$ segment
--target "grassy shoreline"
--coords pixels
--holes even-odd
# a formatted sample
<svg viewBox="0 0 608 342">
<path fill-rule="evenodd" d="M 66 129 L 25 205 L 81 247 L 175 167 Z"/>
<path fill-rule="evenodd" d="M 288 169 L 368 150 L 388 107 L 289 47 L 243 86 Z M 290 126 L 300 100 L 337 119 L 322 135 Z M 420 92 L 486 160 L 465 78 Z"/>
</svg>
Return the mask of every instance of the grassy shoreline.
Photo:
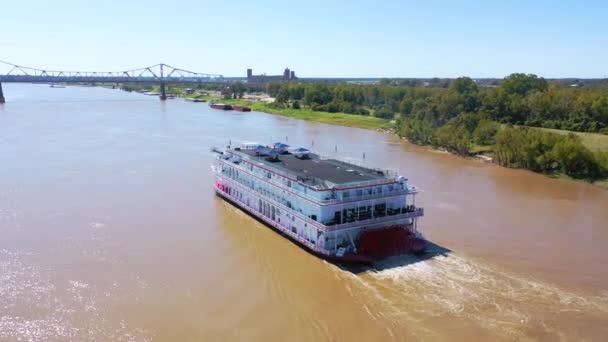
<svg viewBox="0 0 608 342">
<path fill-rule="evenodd" d="M 258 102 L 254 102 L 242 99 L 223 99 L 219 97 L 207 95 L 180 95 L 181 97 L 190 98 L 196 98 L 236 105 L 249 106 L 252 110 L 270 114 L 279 115 L 304 120 L 351 127 L 375 130 L 391 130 L 395 126 L 388 120 L 374 117 L 343 113 L 332 113 L 315 111 L 308 109 L 276 108 L 267 103 Z M 608 136 L 598 134 L 573 132 L 580 135 L 584 144 L 593 150 L 608 149 Z M 568 179 L 593 185 L 603 189 L 608 190 L 608 179 L 602 179 L 591 182 L 586 180 L 576 179 L 560 173 L 544 174 L 544 175 L 551 178 L 559 178 Z M 477 154 L 492 154 L 492 146 L 472 146 L 472 158 Z M 570 131 L 550 130 L 560 134 L 566 134 Z M 440 147 L 435 149 L 445 150 Z M 457 153 L 451 153 L 459 156 Z"/>
<path fill-rule="evenodd" d="M 249 107 L 254 111 L 262 112 L 304 120 L 351 127 L 376 130 L 383 130 L 392 128 L 393 124 L 388 120 L 370 116 L 359 115 L 344 113 L 331 113 L 316 111 L 306 108 L 297 109 L 287 108 L 276 108 L 267 103 L 250 101 L 241 99 L 223 99 L 219 97 L 204 95 L 187 95 L 182 97 L 206 99 L 208 101 L 214 101 L 228 104 L 245 106 Z"/>
<path fill-rule="evenodd" d="M 564 130 L 547 128 L 537 127 L 533 128 L 562 135 L 566 135 L 570 133 L 574 133 L 576 135 L 580 138 L 582 143 L 593 152 L 600 151 L 608 151 L 608 135 L 599 133 L 585 132 L 580 132 Z"/>
</svg>

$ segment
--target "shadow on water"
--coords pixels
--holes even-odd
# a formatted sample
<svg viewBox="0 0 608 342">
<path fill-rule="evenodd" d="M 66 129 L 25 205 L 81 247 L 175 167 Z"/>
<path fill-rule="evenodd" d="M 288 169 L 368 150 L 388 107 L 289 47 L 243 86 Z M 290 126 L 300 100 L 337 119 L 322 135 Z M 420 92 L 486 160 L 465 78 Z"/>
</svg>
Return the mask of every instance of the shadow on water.
<svg viewBox="0 0 608 342">
<path fill-rule="evenodd" d="M 453 251 L 427 240 L 427 244 L 426 251 L 421 255 L 415 255 L 411 254 L 392 257 L 382 261 L 376 262 L 371 265 L 361 264 L 346 264 L 333 260 L 326 259 L 329 263 L 333 264 L 343 270 L 354 274 L 358 274 L 368 272 L 377 272 L 390 269 L 414 264 L 432 259 L 439 256 L 446 256 Z M 228 203 L 236 209 L 240 210 L 263 225 L 277 233 L 301 248 L 301 249 L 310 254 L 320 258 L 325 259 L 324 257 L 319 255 L 295 239 L 279 230 L 271 226 L 258 217 L 255 216 L 246 210 L 243 210 L 240 206 L 230 199 L 216 194 L 217 198 Z"/>
<path fill-rule="evenodd" d="M 377 272 L 399 267 L 407 266 L 433 259 L 434 258 L 440 256 L 444 257 L 449 255 L 452 251 L 449 249 L 431 242 L 427 240 L 427 248 L 424 254 L 420 255 L 404 255 L 392 257 L 369 265 L 353 264 L 343 264 L 332 262 L 335 265 L 345 271 L 355 274 L 359 274 L 369 272 Z"/>
</svg>

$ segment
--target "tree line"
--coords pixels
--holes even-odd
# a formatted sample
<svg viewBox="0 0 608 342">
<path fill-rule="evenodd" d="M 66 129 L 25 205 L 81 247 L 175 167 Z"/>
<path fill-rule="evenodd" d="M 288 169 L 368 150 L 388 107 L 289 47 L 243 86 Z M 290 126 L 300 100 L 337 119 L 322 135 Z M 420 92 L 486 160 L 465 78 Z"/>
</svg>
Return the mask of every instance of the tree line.
<svg viewBox="0 0 608 342">
<path fill-rule="evenodd" d="M 393 119 L 401 116 L 430 117 L 436 126 L 440 126 L 462 112 L 485 112 L 495 122 L 587 132 L 598 132 L 608 134 L 608 89 L 600 87 L 585 87 L 576 82 L 569 85 L 558 81 L 550 82 L 535 75 L 513 74 L 500 81 L 498 85 L 486 84 L 481 87 L 467 76 L 452 80 L 446 79 L 432 79 L 424 82 L 414 79 L 392 80 L 382 80 L 376 84 L 322 83 L 296 83 L 276 82 L 266 84 L 265 89 L 269 95 L 275 97 L 278 104 L 284 105 L 292 101 L 298 101 L 315 110 L 330 112 L 343 112 L 352 114 L 371 115 L 388 119 Z"/>
<path fill-rule="evenodd" d="M 527 127 L 538 127 L 608 134 L 608 83 L 601 80 L 586 83 L 576 80 L 557 80 L 549 81 L 535 75 L 517 73 L 500 80 L 485 80 L 475 81 L 467 77 L 452 79 L 384 79 L 375 84 L 312 82 L 273 82 L 265 84 L 249 84 L 240 82 L 196 85 L 207 89 L 222 90 L 230 89 L 226 96 L 239 99 L 246 92 L 265 92 L 276 99 L 273 107 L 299 109 L 303 107 L 318 111 L 333 113 L 340 112 L 359 115 L 369 115 L 394 121 L 397 133 L 415 143 L 433 145 L 461 155 L 467 155 L 480 150 L 493 152 L 496 162 L 506 166 L 525 168 L 540 172 L 559 172 L 578 178 L 597 179 L 608 175 L 608 152 L 591 152 L 577 136 L 557 134 Z"/>
<path fill-rule="evenodd" d="M 383 80 L 377 84 L 324 83 L 268 83 L 265 91 L 276 98 L 275 105 L 287 107 L 301 104 L 318 111 L 371 115 L 387 119 L 395 120 L 397 132 L 415 143 L 432 145 L 445 148 L 457 154 L 468 155 L 475 146 L 489 146 L 494 153 L 497 162 L 505 166 L 525 168 L 540 172 L 561 172 L 572 177 L 594 179 L 606 176 L 608 167 L 606 154 L 591 152 L 575 134 L 563 135 L 526 127 L 539 127 L 608 134 L 608 89 L 601 87 L 587 87 L 554 81 L 550 82 L 536 75 L 516 73 L 505 78 L 496 84 L 486 83 L 482 86 L 468 77 L 463 77 L 452 80 L 434 79 L 433 83 L 408 80 Z"/>
</svg>

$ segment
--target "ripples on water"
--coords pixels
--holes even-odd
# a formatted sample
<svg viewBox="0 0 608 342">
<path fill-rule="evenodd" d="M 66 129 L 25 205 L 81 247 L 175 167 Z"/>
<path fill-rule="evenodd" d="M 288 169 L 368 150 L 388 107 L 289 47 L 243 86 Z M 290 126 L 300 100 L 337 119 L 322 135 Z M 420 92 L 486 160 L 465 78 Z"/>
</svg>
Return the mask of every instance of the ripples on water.
<svg viewBox="0 0 608 342">
<path fill-rule="evenodd" d="M 447 254 L 438 250 L 431 249 L 429 253 L 438 255 L 423 261 L 414 256 L 396 258 L 376 264 L 376 270 L 368 270 L 360 273 L 344 270 L 330 263 L 325 263 L 336 282 L 343 284 L 349 301 L 366 312 L 375 325 L 384 326 L 388 336 L 399 342 L 405 335 L 416 340 L 444 340 L 449 337 L 449 328 L 439 327 L 452 325 L 456 331 L 461 330 L 466 334 L 484 333 L 493 339 L 526 341 L 547 340 L 596 340 L 598 332 L 595 328 L 590 339 L 585 330 L 603 323 L 608 312 L 608 291 L 594 295 L 577 292 L 529 277 L 518 275 L 470 257 L 453 253 Z M 272 263 L 267 260 L 267 253 L 260 248 L 260 235 L 255 233 L 256 227 L 239 231 L 251 251 L 256 264 L 265 277 L 269 291 L 281 302 L 296 307 L 298 298 L 293 298 L 291 289 L 286 288 Z M 317 338 L 332 339 L 332 324 L 324 318 L 310 317 L 300 312 L 298 317 L 312 330 Z M 250 220 L 248 215 L 224 202 L 224 207 L 233 215 L 244 221 Z M 576 327 L 574 322 L 568 322 L 572 317 L 583 324 Z M 260 229 L 269 229 L 261 224 Z M 466 338 L 475 337 L 467 334 Z"/>
<path fill-rule="evenodd" d="M 114 289 L 102 290 L 92 285 L 76 280 L 69 280 L 65 283 L 55 282 L 51 279 L 53 270 L 27 264 L 24 260 L 33 255 L 0 249 L 0 335 L 0 340 L 43 341 L 72 340 L 147 341 L 149 338 L 143 329 L 130 329 L 123 320 L 113 326 L 108 319 L 108 313 L 101 308 L 100 302 L 112 301 Z"/>
<path fill-rule="evenodd" d="M 572 272 L 580 263 L 562 265 L 568 256 L 588 256 L 588 271 L 565 276 L 565 287 L 578 275 L 604 277 L 605 255 L 588 253 L 589 240 L 594 240 L 593 247 L 605 246 L 605 196 L 577 183 L 558 183 L 526 173 L 485 167 L 481 176 L 469 177 L 470 162 L 401 143 L 378 133 L 299 121 L 256 113 L 234 115 L 179 101 L 161 103 L 153 98 L 96 88 L 52 90 L 45 86 L 11 86 L 16 97 L 0 114 L 1 160 L 14 158 L 0 169 L 0 241 L 0 341 L 121 340 L 204 340 L 250 339 L 355 340 L 607 340 L 608 292 L 591 294 L 559 287 L 517 274 L 526 274 L 517 266 L 535 262 L 535 245 L 526 241 L 532 232 L 546 238 L 548 257 L 537 264 L 539 278 L 550 272 Z M 380 265 L 382 269 L 355 274 L 322 262 L 283 240 L 236 208 L 213 200 L 206 148 L 211 145 L 221 146 L 232 135 L 265 141 L 269 132 L 290 132 L 291 141 L 315 141 L 333 148 L 335 138 L 346 156 L 374 150 L 368 162 L 403 170 L 418 184 L 430 213 L 427 219 L 438 228 L 428 234 L 443 237 L 458 252 L 420 262 L 406 258 Z M 479 209 L 478 216 L 488 222 L 500 214 L 505 222 L 488 231 L 481 231 L 485 224 L 477 224 L 478 235 L 466 234 L 474 222 L 461 217 L 451 237 L 448 229 L 466 206 Z M 482 260 L 463 254 L 475 250 L 475 255 L 509 255 L 515 243 L 527 255 L 514 263 L 513 273 L 495 268 L 494 256 Z M 521 220 L 512 220 L 510 211 L 523 207 L 543 209 L 542 217 L 535 210 L 521 212 Z M 493 239 L 512 226 L 514 241 Z M 573 239 L 578 249 L 560 250 Z M 588 227 L 573 237 L 571 227 Z M 472 195 L 463 200 L 463 186 Z M 59 102 L 36 104 L 37 99 Z M 122 223 L 115 228 L 111 216 Z"/>
<path fill-rule="evenodd" d="M 340 277 L 349 279 L 348 290 L 352 293 L 362 292 L 371 297 L 379 304 L 375 311 L 365 308 L 372 319 L 388 319 L 395 326 L 405 323 L 420 323 L 411 326 L 413 336 L 421 338 L 439 337 L 429 322 L 436 320 L 436 324 L 455 318 L 463 318 L 471 324 L 485 329 L 504 338 L 520 340 L 536 340 L 538 336 L 563 339 L 579 339 L 578 333 L 573 331 L 561 331 L 560 321 L 579 314 L 583 314 L 600 323 L 608 312 L 608 293 L 596 296 L 575 293 L 550 284 L 496 270 L 478 261 L 474 261 L 452 254 L 446 256 L 438 256 L 430 260 L 408 264 L 402 260 L 392 265 L 388 262 L 381 265 L 384 270 L 367 272 L 359 275 L 336 269 Z M 398 263 L 408 265 L 398 267 Z"/>
</svg>

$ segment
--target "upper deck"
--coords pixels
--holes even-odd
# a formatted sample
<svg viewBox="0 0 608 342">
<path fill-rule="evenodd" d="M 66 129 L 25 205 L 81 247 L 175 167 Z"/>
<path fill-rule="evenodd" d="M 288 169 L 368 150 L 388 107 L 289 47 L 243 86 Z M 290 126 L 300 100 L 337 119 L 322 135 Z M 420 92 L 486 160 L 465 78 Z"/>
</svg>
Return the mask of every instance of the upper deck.
<svg viewBox="0 0 608 342">
<path fill-rule="evenodd" d="M 287 149 L 264 148 L 236 148 L 228 151 L 234 154 L 240 156 L 243 160 L 268 169 L 281 175 L 317 189 L 324 189 L 370 185 L 393 182 L 397 181 L 396 174 L 388 170 L 372 169 L 334 158 L 330 158 L 308 151 L 304 153 L 290 153 Z"/>
</svg>

